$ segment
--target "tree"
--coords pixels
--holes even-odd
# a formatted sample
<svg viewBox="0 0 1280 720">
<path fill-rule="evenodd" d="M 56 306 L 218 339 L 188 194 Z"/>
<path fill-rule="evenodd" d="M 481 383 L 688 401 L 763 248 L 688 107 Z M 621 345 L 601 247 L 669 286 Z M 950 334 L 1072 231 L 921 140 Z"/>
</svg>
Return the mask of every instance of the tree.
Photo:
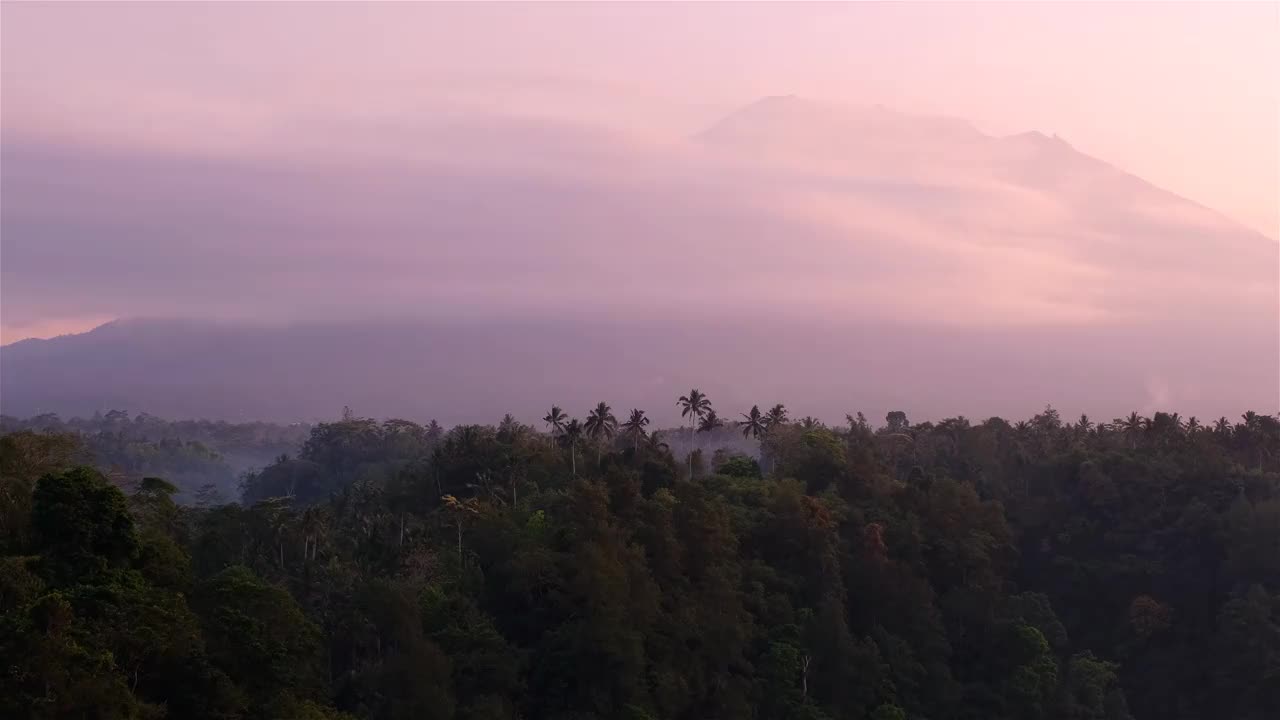
<svg viewBox="0 0 1280 720">
<path fill-rule="evenodd" d="M 618 423 L 609 405 L 601 401 L 594 409 L 589 412 L 588 417 L 584 425 L 585 434 L 597 444 L 597 462 L 600 463 L 601 444 L 610 440 L 616 435 Z"/>
<path fill-rule="evenodd" d="M 294 599 L 283 589 L 266 583 L 246 567 L 233 565 L 203 582 L 193 596 L 194 606 L 201 620 L 210 658 L 247 692 L 256 705 L 265 706 L 283 693 L 306 699 L 317 699 L 322 696 L 321 654 L 319 629 L 305 615 Z"/>
<path fill-rule="evenodd" d="M 547 415 L 542 419 L 546 423 L 552 436 L 557 436 L 564 432 L 567 417 L 560 407 L 554 405 Z"/>
<path fill-rule="evenodd" d="M 737 425 L 773 467 L 765 483 L 758 462 L 725 443 L 699 482 L 678 482 L 678 463 L 639 409 L 619 428 L 638 451 L 626 461 L 603 462 L 591 482 L 563 476 L 563 454 L 509 415 L 494 425 L 463 425 L 433 440 L 429 429 L 405 420 L 348 419 L 294 432 L 288 445 L 273 444 L 239 504 L 194 498 L 150 461 L 193 448 L 189 438 L 274 436 L 263 424 L 169 423 L 158 419 L 22 420 L 0 416 L 0 473 L 11 491 L 0 498 L 7 538 L 0 555 L 0 716 L 344 720 L 551 718 L 755 718 L 762 720 L 973 718 L 1044 720 L 1128 720 L 1134 718 L 1280 718 L 1280 420 L 1257 412 L 1212 431 L 1155 411 L 1132 446 L 1124 424 L 1061 423 L 1049 409 L 1015 425 L 995 417 L 973 425 L 961 416 L 912 425 L 898 412 L 876 431 L 859 414 L 839 428 L 800 420 L 765 428 L 766 415 L 754 406 Z M 74 432 L 112 467 L 136 453 L 112 478 L 74 464 L 43 432 Z M 556 436 L 573 462 L 586 425 L 561 417 Z M 693 442 L 720 425 L 709 403 L 691 419 Z"/>
<path fill-rule="evenodd" d="M 713 409 L 707 411 L 706 415 L 700 421 L 698 427 L 697 432 L 702 433 L 711 433 L 719 428 L 724 427 L 724 422 L 718 416 L 715 410 Z"/>
<path fill-rule="evenodd" d="M 460 567 L 463 560 L 463 533 L 465 526 L 474 520 L 480 513 L 480 507 L 476 498 L 461 500 L 452 495 L 444 495 L 442 499 L 443 508 L 452 516 L 456 532 L 456 547 Z"/>
<path fill-rule="evenodd" d="M 59 474 L 46 475 L 37 482 L 33 499 L 32 530 L 38 544 L 43 548 L 42 561 L 45 578 L 54 582 L 85 581 L 109 570 L 129 566 L 138 551 L 138 543 L 125 496 L 93 468 L 78 467 Z"/>
<path fill-rule="evenodd" d="M 734 455 L 725 460 L 714 469 L 716 473 L 723 475 L 753 479 L 761 478 L 761 468 L 758 462 L 753 458 L 741 455 Z"/>
<path fill-rule="evenodd" d="M 694 438 L 697 423 L 711 408 L 711 402 L 702 392 L 695 388 L 688 393 L 678 398 L 677 404 L 681 409 L 681 417 L 689 419 L 691 449 L 688 460 L 688 466 L 690 477 L 692 477 L 693 465 L 692 451 L 696 444 Z"/>
<path fill-rule="evenodd" d="M 657 453 L 667 453 L 671 450 L 669 444 L 665 442 L 661 431 L 656 431 L 649 434 L 645 439 L 645 446 L 650 452 Z"/>
<path fill-rule="evenodd" d="M 1095 425 L 1087 415 L 1082 413 L 1075 427 L 1077 432 L 1081 436 L 1086 436 L 1094 429 Z"/>
<path fill-rule="evenodd" d="M 758 405 L 753 405 L 749 413 L 742 414 L 743 420 L 737 422 L 737 426 L 741 429 L 744 437 L 750 437 L 757 438 L 764 433 L 767 429 L 765 416 L 761 412 Z"/>
<path fill-rule="evenodd" d="M 6 671 L 0 677 L 0 716 L 53 720 L 66 717 L 101 718 L 140 718 L 145 710 L 130 690 L 127 679 L 117 669 L 110 654 L 85 645 L 83 632 L 72 605 L 62 593 L 53 591 L 35 598 L 19 607 L 7 608 L 0 623 L 0 655 L 5 658 Z"/>
<path fill-rule="evenodd" d="M 1116 673 L 1118 664 L 1098 660 L 1090 650 L 1074 654 L 1067 665 L 1066 691 L 1063 708 L 1065 717 L 1075 720 L 1131 720 L 1123 694 L 1118 685 Z"/>
<path fill-rule="evenodd" d="M 1131 414 L 1125 418 L 1117 420 L 1115 424 L 1119 427 L 1125 436 L 1129 441 L 1131 448 L 1136 448 L 1138 440 L 1141 436 L 1147 425 L 1147 420 L 1138 415 L 1136 412 L 1131 412 Z"/>
<path fill-rule="evenodd" d="M 323 510 L 319 507 L 312 506 L 305 509 L 301 517 L 300 528 L 303 535 L 303 551 L 302 555 L 303 561 L 316 561 L 320 541 L 326 529 L 327 521 Z"/>
<path fill-rule="evenodd" d="M 560 437 L 562 445 L 569 447 L 571 451 L 571 471 L 573 476 L 576 477 L 576 446 L 584 432 L 582 423 L 576 419 L 571 419 L 564 427 Z"/>
<path fill-rule="evenodd" d="M 25 547 L 30 516 L 33 488 L 40 477 L 65 471 L 74 465 L 85 454 L 80 438 L 67 434 L 48 434 L 22 430 L 0 436 L 0 551 L 20 552 Z"/>
<path fill-rule="evenodd" d="M 1222 717 L 1256 718 L 1273 717 L 1280 712 L 1280 597 L 1269 593 L 1259 584 L 1234 594 L 1222 607 L 1219 613 L 1214 641 L 1213 686 L 1216 706 L 1221 709 Z"/>
<path fill-rule="evenodd" d="M 785 407 L 782 403 L 778 403 L 767 411 L 764 420 L 764 425 L 766 430 L 772 430 L 777 427 L 784 425 L 788 422 L 788 413 Z"/>
<path fill-rule="evenodd" d="M 646 434 L 645 428 L 650 424 L 650 419 L 646 417 L 644 411 L 639 409 L 632 409 L 629 418 L 622 426 L 624 435 L 633 439 L 634 445 L 634 452 L 638 454 L 641 440 L 645 438 Z"/>
</svg>

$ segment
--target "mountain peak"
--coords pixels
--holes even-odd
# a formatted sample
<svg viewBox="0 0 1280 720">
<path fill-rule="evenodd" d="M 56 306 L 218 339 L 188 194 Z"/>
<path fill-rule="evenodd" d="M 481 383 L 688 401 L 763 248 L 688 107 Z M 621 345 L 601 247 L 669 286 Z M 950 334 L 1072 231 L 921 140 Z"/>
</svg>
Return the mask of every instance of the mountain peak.
<svg viewBox="0 0 1280 720">
<path fill-rule="evenodd" d="M 1024 132 L 1006 136 L 1002 139 L 1013 141 L 1022 141 L 1045 147 L 1059 147 L 1067 149 L 1074 149 L 1072 145 L 1060 136 L 1056 134 L 1047 135 L 1043 132 L 1038 130 L 1032 130 Z"/>
</svg>

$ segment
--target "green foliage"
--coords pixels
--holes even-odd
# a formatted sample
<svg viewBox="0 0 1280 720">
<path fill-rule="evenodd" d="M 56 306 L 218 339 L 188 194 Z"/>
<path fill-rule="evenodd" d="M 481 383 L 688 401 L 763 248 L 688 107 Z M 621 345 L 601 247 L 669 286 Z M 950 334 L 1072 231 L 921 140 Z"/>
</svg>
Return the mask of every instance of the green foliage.
<svg viewBox="0 0 1280 720">
<path fill-rule="evenodd" d="M 751 479 L 758 479 L 762 477 L 761 469 L 758 461 L 746 456 L 736 455 L 731 457 L 716 467 L 715 471 L 719 474 L 735 477 Z"/>
<path fill-rule="evenodd" d="M 0 558 L 0 716 L 43 718 L 262 718 L 642 719 L 1107 720 L 1219 717 L 1258 720 L 1280 716 L 1280 423 L 1257 414 L 1205 426 L 1168 414 L 1066 424 L 1051 408 L 1024 422 L 948 420 L 914 425 L 897 412 L 876 430 L 860 414 L 838 429 L 809 418 L 791 423 L 782 405 L 745 413 L 738 431 L 722 430 L 705 395 L 695 390 L 679 402 L 687 427 L 649 432 L 638 409 L 620 427 L 603 402 L 581 424 L 554 407 L 543 435 L 513 419 L 451 429 L 355 417 L 318 425 L 245 479 L 241 505 L 188 504 L 180 482 L 132 472 L 108 476 L 77 464 L 79 441 L 45 431 L 69 426 L 49 417 L 0 438 L 4 554 Z M 94 445 L 142 448 L 140 435 L 180 425 L 110 413 L 93 421 Z M 243 426 L 182 425 L 211 438 Z M 685 438 L 678 461 L 664 443 Z"/>
<path fill-rule="evenodd" d="M 267 583 L 243 566 L 231 566 L 202 582 L 193 596 L 194 607 L 199 616 L 210 659 L 247 693 L 251 701 L 264 704 L 273 701 L 280 692 L 287 691 L 298 697 L 312 699 L 323 696 L 322 683 L 320 633 L 287 591 Z"/>
<path fill-rule="evenodd" d="M 906 712 L 901 708 L 896 705 L 890 704 L 883 704 L 875 708 L 868 720 L 907 720 Z"/>
<path fill-rule="evenodd" d="M 137 553 L 138 544 L 124 494 L 92 468 L 79 467 L 59 474 L 44 475 L 37 483 L 34 493 L 31 526 L 36 544 L 42 548 L 42 571 L 47 580 L 58 582 L 94 577 L 110 569 L 127 567 Z"/>
<path fill-rule="evenodd" d="M 284 426 L 258 422 L 236 424 L 202 420 L 166 421 L 144 413 L 132 417 L 126 412 L 117 410 L 87 418 L 75 418 L 65 421 L 52 413 L 23 420 L 0 414 L 0 458 L 27 458 L 44 466 L 29 476 L 28 483 L 47 473 L 64 470 L 78 464 L 91 463 L 114 476 L 136 481 L 144 477 L 162 477 L 174 484 L 183 500 L 194 500 L 201 491 L 231 499 L 237 494 L 237 476 L 245 471 L 263 467 L 282 454 L 295 454 L 311 428 L 301 424 Z M 45 451 L 32 453 L 34 441 L 44 444 Z M 0 459 L 0 479 L 10 474 Z M 17 442 L 21 451 L 12 454 L 10 442 Z M 51 444 L 61 446 L 51 452 Z"/>
</svg>

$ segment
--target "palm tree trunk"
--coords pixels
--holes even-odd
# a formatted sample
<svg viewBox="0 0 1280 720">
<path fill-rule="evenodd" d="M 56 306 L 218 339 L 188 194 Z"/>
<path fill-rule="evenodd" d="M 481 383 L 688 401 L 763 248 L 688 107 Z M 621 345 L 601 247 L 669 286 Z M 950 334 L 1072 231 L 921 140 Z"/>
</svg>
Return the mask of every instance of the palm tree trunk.
<svg viewBox="0 0 1280 720">
<path fill-rule="evenodd" d="M 460 567 L 461 565 L 463 556 L 462 533 L 462 519 L 459 517 L 456 524 L 457 540 L 457 551 Z"/>
<path fill-rule="evenodd" d="M 696 431 L 694 422 L 691 421 L 690 430 L 690 437 L 691 443 L 688 458 L 688 468 L 689 480 L 693 480 L 692 467 L 692 460 L 693 452 L 696 442 L 695 435 Z"/>
</svg>

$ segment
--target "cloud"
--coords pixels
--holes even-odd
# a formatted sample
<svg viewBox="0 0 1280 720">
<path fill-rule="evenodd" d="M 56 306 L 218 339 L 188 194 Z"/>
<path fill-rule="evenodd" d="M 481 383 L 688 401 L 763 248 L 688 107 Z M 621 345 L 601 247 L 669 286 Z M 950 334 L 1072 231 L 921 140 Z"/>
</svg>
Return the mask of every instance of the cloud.
<svg viewBox="0 0 1280 720">
<path fill-rule="evenodd" d="M 388 314 L 677 313 L 692 306 L 704 313 L 794 315 L 837 312 L 844 317 L 963 326 L 1179 322 L 1187 315 L 1274 315 L 1276 245 L 1048 139 L 1031 141 L 1032 154 L 1013 163 L 1036 167 L 1029 185 L 1012 183 L 1004 140 L 878 109 L 873 122 L 854 116 L 855 127 L 875 126 L 877 135 L 841 140 L 837 162 L 810 162 L 822 138 L 847 137 L 824 109 L 812 119 L 821 132 L 806 133 L 807 104 L 786 100 L 780 128 L 774 115 L 735 117 L 752 130 L 704 141 L 658 143 L 608 131 L 526 117 L 448 113 L 395 121 L 333 117 L 263 149 L 214 155 L 43 141 L 7 133 L 2 147 L 5 314 L 9 326 L 83 314 L 304 318 Z M 889 160 L 915 140 L 930 143 L 927 159 L 908 149 L 899 168 Z M 760 137 L 769 138 L 770 154 L 755 153 Z M 864 147 L 881 158 L 861 164 Z"/>
<path fill-rule="evenodd" d="M 7 402 L 47 408 L 45 388 L 63 388 L 68 409 L 103 381 L 144 406 L 160 403 L 174 414 L 206 414 L 213 392 L 184 369 L 226 363 L 216 383 L 241 383 L 217 413 L 296 417 L 324 411 L 318 388 L 368 375 L 351 390 L 378 413 L 438 413 L 487 374 L 504 377 L 501 396 L 531 413 L 547 401 L 584 403 L 605 395 L 644 407 L 645 392 L 616 390 L 640 376 L 669 389 L 704 383 L 730 408 L 778 397 L 838 420 L 856 397 L 858 407 L 923 413 L 1026 414 L 1048 402 L 1097 415 L 1177 401 L 1180 412 L 1223 412 L 1280 394 L 1280 295 L 1276 243 L 1049 140 L 1010 161 L 1002 138 L 933 133 L 907 115 L 827 157 L 798 126 L 786 128 L 802 145 L 758 154 L 752 142 L 657 141 L 540 118 L 455 111 L 416 119 L 330 117 L 271 144 L 217 152 L 106 145 L 5 133 L 0 149 L 3 190 L 0 326 L 6 339 L 69 328 L 82 318 L 148 316 L 218 319 L 251 329 L 215 333 L 233 347 L 211 355 L 207 333 L 193 332 L 187 356 L 160 352 L 175 332 L 152 329 L 144 353 L 122 337 L 94 351 L 125 359 L 81 377 L 85 359 L 67 355 L 67 368 L 38 387 L 21 378 L 42 371 L 39 356 L 10 373 Z M 274 357 L 309 366 L 307 382 L 277 375 L 243 376 Z M 431 385 L 432 398 L 402 398 L 433 352 L 441 381 Z M 294 383 L 287 394 L 254 404 L 271 382 Z M 342 344 L 350 345 L 315 361 L 313 347 Z M 155 362 L 169 374 L 161 393 L 150 370 Z M 922 157 L 904 137 L 927 141 L 931 152 Z M 404 324 L 382 333 L 365 329 L 390 320 Z M 1035 166 L 1033 177 L 1019 182 L 1018 163 Z M 306 328 L 327 322 L 323 339 Z M 73 392 L 69 376 L 90 386 Z"/>
</svg>

